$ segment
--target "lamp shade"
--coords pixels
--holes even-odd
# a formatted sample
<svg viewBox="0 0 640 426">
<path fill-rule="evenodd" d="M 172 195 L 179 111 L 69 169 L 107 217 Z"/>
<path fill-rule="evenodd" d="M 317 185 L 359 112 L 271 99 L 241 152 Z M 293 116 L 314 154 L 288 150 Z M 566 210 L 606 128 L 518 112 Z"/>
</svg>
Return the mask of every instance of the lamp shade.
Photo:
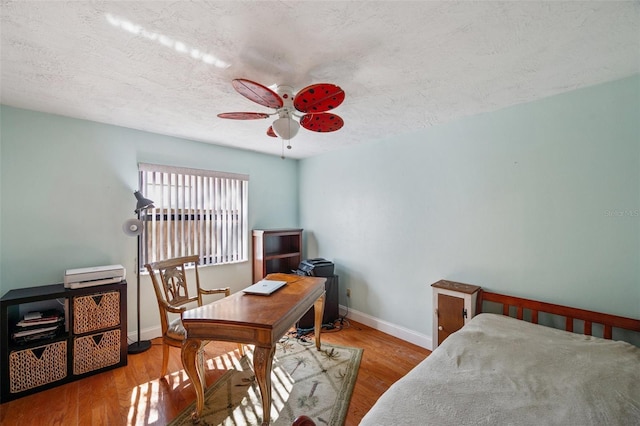
<svg viewBox="0 0 640 426">
<path fill-rule="evenodd" d="M 299 130 L 300 124 L 296 121 L 289 117 L 282 117 L 277 119 L 273 122 L 272 127 L 275 133 L 281 138 L 285 140 L 289 140 L 294 137 L 295 137 Z"/>
<path fill-rule="evenodd" d="M 154 208 L 153 201 L 150 200 L 143 197 L 143 196 L 139 191 L 135 191 L 134 194 L 137 200 L 136 210 L 133 212 L 138 213 L 143 210 L 150 208 Z"/>
<path fill-rule="evenodd" d="M 142 221 L 138 219 L 133 218 L 126 221 L 123 225 L 123 230 L 126 235 L 131 236 L 136 236 L 141 234 L 144 228 L 144 225 Z"/>
</svg>

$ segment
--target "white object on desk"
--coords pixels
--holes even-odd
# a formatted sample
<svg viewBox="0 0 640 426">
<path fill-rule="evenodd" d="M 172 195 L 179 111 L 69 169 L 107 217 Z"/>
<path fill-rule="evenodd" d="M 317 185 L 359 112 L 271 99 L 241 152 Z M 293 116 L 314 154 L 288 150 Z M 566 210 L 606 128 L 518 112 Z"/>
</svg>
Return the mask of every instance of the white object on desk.
<svg viewBox="0 0 640 426">
<path fill-rule="evenodd" d="M 268 280 L 264 279 L 244 289 L 243 292 L 247 294 L 262 295 L 269 295 L 271 294 L 286 284 L 286 281 L 282 281 Z"/>
</svg>

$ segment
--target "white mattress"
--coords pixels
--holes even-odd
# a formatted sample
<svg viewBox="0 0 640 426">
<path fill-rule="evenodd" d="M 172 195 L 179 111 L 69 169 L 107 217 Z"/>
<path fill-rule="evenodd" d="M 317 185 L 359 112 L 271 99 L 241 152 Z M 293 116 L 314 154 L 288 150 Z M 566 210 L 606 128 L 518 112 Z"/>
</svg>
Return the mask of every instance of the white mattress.
<svg viewBox="0 0 640 426">
<path fill-rule="evenodd" d="M 451 335 L 427 358 L 385 392 L 362 420 L 361 425 L 560 425 L 564 426 L 609 425 L 640 425 L 640 349 L 627 343 L 580 335 L 529 323 L 500 315 L 481 314 L 473 318 L 464 328 Z"/>
</svg>

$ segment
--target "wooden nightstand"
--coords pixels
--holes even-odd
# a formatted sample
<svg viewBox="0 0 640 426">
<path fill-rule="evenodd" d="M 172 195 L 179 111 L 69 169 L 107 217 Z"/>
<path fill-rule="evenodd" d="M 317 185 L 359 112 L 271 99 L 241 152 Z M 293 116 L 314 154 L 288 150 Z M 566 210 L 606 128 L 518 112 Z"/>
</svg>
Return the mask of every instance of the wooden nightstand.
<svg viewBox="0 0 640 426">
<path fill-rule="evenodd" d="M 475 314 L 475 309 L 477 294 L 481 287 L 467 284 L 443 280 L 432 284 L 433 292 L 433 349 L 440 345 L 446 337 L 458 330 L 472 318 Z"/>
</svg>

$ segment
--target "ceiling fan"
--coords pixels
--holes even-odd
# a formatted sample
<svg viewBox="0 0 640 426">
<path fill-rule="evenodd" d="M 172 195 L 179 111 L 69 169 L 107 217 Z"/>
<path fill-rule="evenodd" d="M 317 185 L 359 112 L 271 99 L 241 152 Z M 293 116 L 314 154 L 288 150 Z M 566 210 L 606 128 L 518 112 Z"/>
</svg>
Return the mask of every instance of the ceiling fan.
<svg viewBox="0 0 640 426">
<path fill-rule="evenodd" d="M 266 131 L 267 135 L 273 137 L 279 137 L 286 141 L 296 136 L 301 125 L 307 130 L 324 133 L 336 131 L 343 127 L 344 123 L 340 116 L 327 112 L 337 107 L 344 101 L 345 93 L 339 86 L 327 83 L 314 84 L 306 87 L 293 96 L 293 89 L 288 86 L 278 86 L 275 91 L 258 83 L 245 79 L 235 79 L 231 82 L 235 90 L 248 99 L 268 108 L 276 109 L 274 113 L 248 112 L 230 112 L 217 114 L 220 118 L 241 120 L 266 119 L 273 115 L 279 116 Z M 294 118 L 299 118 L 299 124 Z"/>
</svg>

